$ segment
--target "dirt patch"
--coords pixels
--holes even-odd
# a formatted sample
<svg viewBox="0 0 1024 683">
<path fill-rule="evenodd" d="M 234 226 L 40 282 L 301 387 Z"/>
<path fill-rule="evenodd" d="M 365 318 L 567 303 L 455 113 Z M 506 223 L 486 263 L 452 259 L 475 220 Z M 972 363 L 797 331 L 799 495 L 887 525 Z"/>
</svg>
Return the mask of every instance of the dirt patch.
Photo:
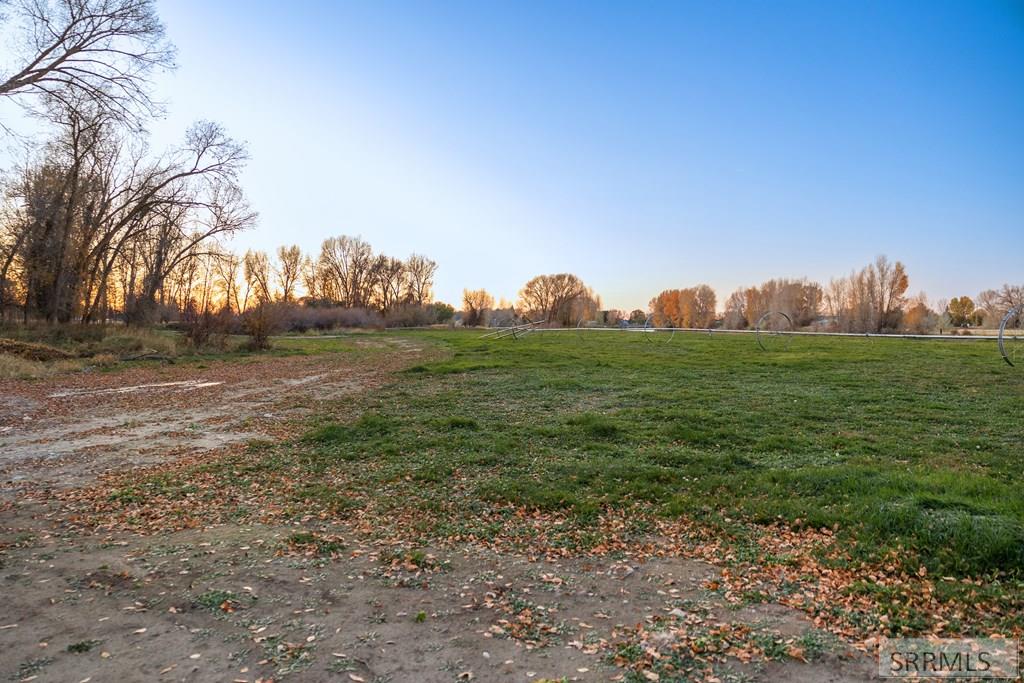
<svg viewBox="0 0 1024 683">
<path fill-rule="evenodd" d="M 723 604 L 701 586 L 718 571 L 712 565 L 679 557 L 638 564 L 584 560 L 553 562 L 479 549 L 423 549 L 415 555 L 335 534 L 326 554 L 291 542 L 306 533 L 302 528 L 228 525 L 150 537 L 118 535 L 61 539 L 43 525 L 4 552 L 3 584 L 9 599 L 0 636 L 0 676 L 16 678 L 30 670 L 42 680 L 122 679 L 207 680 L 426 681 L 623 680 L 625 673 L 609 656 L 607 647 L 639 625 L 666 624 L 712 629 L 721 624 L 747 624 L 760 629 L 762 612 L 738 610 L 722 618 L 711 616 Z M 725 680 L 870 680 L 871 660 L 854 657 L 838 644 L 815 653 L 811 662 L 742 661 L 724 656 L 715 671 Z M 675 633 L 666 627 L 662 640 Z M 814 631 L 808 623 L 800 635 Z"/>
<path fill-rule="evenodd" d="M 203 368 L 192 365 L 166 365 L 106 373 L 85 373 L 42 380 L 7 382 L 0 403 L 0 478 L 7 490 L 35 486 L 64 488 L 83 485 L 111 469 L 149 465 L 193 453 L 207 451 L 260 437 L 280 434 L 317 410 L 325 402 L 370 389 L 388 380 L 394 370 L 413 363 L 424 348 L 399 339 L 360 339 L 359 344 L 394 349 L 392 353 L 379 352 L 366 358 L 343 354 L 281 357 L 256 357 L 239 361 L 216 361 Z"/>
</svg>

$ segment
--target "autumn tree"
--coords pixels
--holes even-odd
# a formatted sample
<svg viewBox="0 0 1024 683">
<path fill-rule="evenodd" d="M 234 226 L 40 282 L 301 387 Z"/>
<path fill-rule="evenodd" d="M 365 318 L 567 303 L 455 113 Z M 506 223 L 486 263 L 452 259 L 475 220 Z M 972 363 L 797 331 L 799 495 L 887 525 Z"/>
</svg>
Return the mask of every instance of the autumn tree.
<svg viewBox="0 0 1024 683">
<path fill-rule="evenodd" d="M 913 334 L 927 334 L 937 327 L 939 323 L 939 317 L 928 305 L 927 298 L 924 293 L 920 293 L 913 300 L 909 301 L 903 316 L 903 326 L 906 331 Z"/>
<path fill-rule="evenodd" d="M 716 312 L 716 297 L 714 291 L 708 286 L 703 284 L 693 288 L 665 290 L 649 302 L 654 324 L 659 327 L 696 328 L 706 328 L 711 326 L 714 321 Z"/>
<path fill-rule="evenodd" d="M 595 314 L 599 304 L 598 298 L 577 276 L 567 273 L 554 274 L 537 276 L 528 281 L 519 292 L 518 307 L 531 318 L 551 322 L 558 321 L 565 325 L 574 324 L 579 317 L 588 313 Z"/>
<path fill-rule="evenodd" d="M 487 313 L 494 305 L 494 298 L 484 289 L 476 290 L 463 290 L 463 325 L 471 327 L 485 324 Z"/>
<path fill-rule="evenodd" d="M 878 324 L 878 331 L 898 329 L 909 283 L 904 266 L 901 262 L 890 263 L 885 255 L 880 255 L 873 264 L 876 287 L 875 295 Z"/>
<path fill-rule="evenodd" d="M 970 297 L 966 296 L 956 297 L 948 302 L 946 310 L 951 325 L 955 327 L 964 327 L 968 325 L 972 322 L 975 309 L 974 301 Z"/>
</svg>

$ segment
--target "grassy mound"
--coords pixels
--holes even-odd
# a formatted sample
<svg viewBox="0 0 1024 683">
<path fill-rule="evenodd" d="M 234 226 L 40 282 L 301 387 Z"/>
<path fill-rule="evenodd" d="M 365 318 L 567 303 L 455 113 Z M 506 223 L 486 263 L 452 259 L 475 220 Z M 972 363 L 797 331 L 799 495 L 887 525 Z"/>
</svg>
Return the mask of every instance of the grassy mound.
<svg viewBox="0 0 1024 683">
<path fill-rule="evenodd" d="M 31 361 L 43 362 L 74 359 L 77 355 L 48 345 L 3 338 L 0 338 L 0 354 L 12 356 Z"/>
</svg>

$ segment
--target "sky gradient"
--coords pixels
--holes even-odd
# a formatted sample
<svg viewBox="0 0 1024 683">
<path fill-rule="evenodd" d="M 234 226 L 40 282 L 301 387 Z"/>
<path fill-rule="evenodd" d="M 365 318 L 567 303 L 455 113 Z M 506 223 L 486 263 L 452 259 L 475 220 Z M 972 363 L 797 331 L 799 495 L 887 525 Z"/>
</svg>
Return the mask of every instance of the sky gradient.
<svg viewBox="0 0 1024 683">
<path fill-rule="evenodd" d="M 239 250 L 295 243 L 314 253 L 327 235 L 354 234 L 394 257 L 423 252 L 439 262 L 436 297 L 459 305 L 462 288 L 483 288 L 508 299 L 534 274 L 567 271 L 577 273 L 602 296 L 606 307 L 641 308 L 662 289 L 708 283 L 718 291 L 720 309 L 731 290 L 772 277 L 809 277 L 824 283 L 884 253 L 907 264 L 913 294 L 923 289 L 934 301 L 1024 279 L 1024 2 L 579 2 L 295 3 L 165 0 L 157 6 L 179 51 L 178 70 L 159 79 L 158 91 L 169 103 L 170 115 L 153 126 L 155 148 L 172 143 L 197 118 L 218 120 L 251 150 L 243 185 L 260 216 L 259 227 L 233 241 Z"/>
</svg>

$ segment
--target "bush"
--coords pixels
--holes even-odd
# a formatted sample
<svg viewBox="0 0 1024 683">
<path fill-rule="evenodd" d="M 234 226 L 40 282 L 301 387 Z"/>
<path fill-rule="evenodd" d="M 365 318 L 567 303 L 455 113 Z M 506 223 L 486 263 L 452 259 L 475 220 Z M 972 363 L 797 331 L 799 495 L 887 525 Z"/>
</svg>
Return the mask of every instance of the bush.
<svg viewBox="0 0 1024 683">
<path fill-rule="evenodd" d="M 270 348 L 270 337 L 282 329 L 281 321 L 290 306 L 285 304 L 262 303 L 248 310 L 242 316 L 242 325 L 245 332 L 249 337 L 247 344 L 248 350 L 265 350 Z"/>
<path fill-rule="evenodd" d="M 413 304 L 408 304 L 395 307 L 395 308 L 389 311 L 385 319 L 386 327 L 419 327 L 431 325 L 437 322 L 437 312 L 434 306 L 421 306 Z"/>
<path fill-rule="evenodd" d="M 226 348 L 227 338 L 234 324 L 234 315 L 226 306 L 216 313 L 207 309 L 200 312 L 191 302 L 186 308 L 182 317 L 181 328 L 186 339 L 194 349 L 210 346 L 220 349 Z"/>
<path fill-rule="evenodd" d="M 293 332 L 322 331 L 344 328 L 384 328 L 384 319 L 376 312 L 361 308 L 345 308 L 315 301 L 307 301 L 303 304 L 291 303 L 274 303 L 279 318 L 278 323 L 281 331 Z"/>
</svg>

